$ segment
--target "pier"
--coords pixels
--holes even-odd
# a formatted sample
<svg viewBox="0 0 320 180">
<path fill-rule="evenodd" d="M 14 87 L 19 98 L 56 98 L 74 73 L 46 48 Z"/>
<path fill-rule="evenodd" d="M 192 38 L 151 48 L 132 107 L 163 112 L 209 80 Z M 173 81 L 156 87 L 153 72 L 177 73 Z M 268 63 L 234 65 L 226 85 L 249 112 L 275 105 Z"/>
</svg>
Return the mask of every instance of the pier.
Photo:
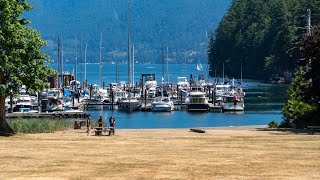
<svg viewBox="0 0 320 180">
<path fill-rule="evenodd" d="M 79 111 L 80 112 L 73 112 L 61 111 L 58 111 L 54 112 L 43 112 L 39 113 L 35 112 L 21 113 L 22 112 L 8 113 L 6 114 L 6 118 L 85 118 L 87 117 L 87 113 Z"/>
</svg>

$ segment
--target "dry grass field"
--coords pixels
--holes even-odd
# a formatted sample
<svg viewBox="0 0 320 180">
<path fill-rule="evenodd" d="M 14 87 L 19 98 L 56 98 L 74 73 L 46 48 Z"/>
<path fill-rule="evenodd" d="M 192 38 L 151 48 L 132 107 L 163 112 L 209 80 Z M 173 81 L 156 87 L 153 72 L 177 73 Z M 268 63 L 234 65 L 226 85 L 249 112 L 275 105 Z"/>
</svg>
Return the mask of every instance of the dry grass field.
<svg viewBox="0 0 320 180">
<path fill-rule="evenodd" d="M 84 130 L 70 130 L 62 132 L 43 134 L 21 134 L 11 137 L 0 137 L 0 179 L 320 179 L 320 135 L 297 134 L 289 132 L 267 131 L 250 128 L 238 128 L 215 129 L 206 129 L 204 134 L 191 132 L 187 129 L 126 130 L 117 130 L 115 136 L 102 136 L 87 135 Z"/>
</svg>

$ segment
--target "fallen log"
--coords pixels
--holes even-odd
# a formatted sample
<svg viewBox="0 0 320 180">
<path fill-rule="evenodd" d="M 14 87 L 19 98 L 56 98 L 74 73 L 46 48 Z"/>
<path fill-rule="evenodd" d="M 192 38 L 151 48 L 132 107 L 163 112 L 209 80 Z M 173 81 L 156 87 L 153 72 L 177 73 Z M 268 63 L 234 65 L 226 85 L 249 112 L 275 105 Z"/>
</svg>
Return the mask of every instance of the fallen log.
<svg viewBox="0 0 320 180">
<path fill-rule="evenodd" d="M 200 133 L 205 133 L 205 131 L 200 129 L 190 129 L 190 131 Z"/>
</svg>

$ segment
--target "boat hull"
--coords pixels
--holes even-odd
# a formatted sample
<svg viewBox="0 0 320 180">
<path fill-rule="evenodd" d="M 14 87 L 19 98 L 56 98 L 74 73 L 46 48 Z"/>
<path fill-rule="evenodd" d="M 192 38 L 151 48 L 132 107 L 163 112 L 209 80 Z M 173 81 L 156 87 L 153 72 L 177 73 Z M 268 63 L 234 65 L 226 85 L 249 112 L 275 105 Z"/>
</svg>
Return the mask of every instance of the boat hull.
<svg viewBox="0 0 320 180">
<path fill-rule="evenodd" d="M 209 107 L 208 104 L 187 104 L 187 110 L 190 111 L 208 111 Z"/>
<path fill-rule="evenodd" d="M 222 107 L 223 111 L 244 111 L 244 104 L 242 103 L 238 103 L 235 105 L 232 103 L 224 103 Z"/>
<path fill-rule="evenodd" d="M 118 110 L 123 111 L 130 111 L 128 112 L 133 111 L 138 111 L 140 109 L 141 105 L 139 102 L 120 102 L 118 106 Z"/>
<path fill-rule="evenodd" d="M 156 103 L 158 104 L 152 104 L 152 111 L 157 112 L 169 112 L 173 110 L 171 106 L 167 104 L 160 104 Z"/>
</svg>

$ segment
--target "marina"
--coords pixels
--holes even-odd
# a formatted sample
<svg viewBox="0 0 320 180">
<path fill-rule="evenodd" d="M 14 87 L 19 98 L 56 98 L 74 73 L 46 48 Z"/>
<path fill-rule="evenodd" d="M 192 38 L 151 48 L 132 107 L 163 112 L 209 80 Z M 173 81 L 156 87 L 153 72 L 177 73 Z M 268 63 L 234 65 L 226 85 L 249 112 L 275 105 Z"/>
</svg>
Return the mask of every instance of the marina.
<svg viewBox="0 0 320 180">
<path fill-rule="evenodd" d="M 287 85 L 282 85 L 266 84 L 261 82 L 247 79 L 243 80 L 242 86 L 245 93 L 245 109 L 240 111 L 227 111 L 223 110 L 222 105 L 223 100 L 222 93 L 224 88 L 231 88 L 232 80 L 228 86 L 218 85 L 215 87 L 210 87 L 210 94 L 208 87 L 206 93 L 204 92 L 206 100 L 205 111 L 188 111 L 188 105 L 186 102 L 189 93 L 192 89 L 190 85 L 190 78 L 183 76 L 183 71 L 185 67 L 191 73 L 193 77 L 197 77 L 204 72 L 194 70 L 194 64 L 189 64 L 182 68 L 176 64 L 168 64 L 169 69 L 176 69 L 169 74 L 170 80 L 169 89 L 165 90 L 161 89 L 161 77 L 162 73 L 161 68 L 162 64 L 154 64 L 152 69 L 148 68 L 146 69 L 144 64 L 135 64 L 135 70 L 136 72 L 135 79 L 137 86 L 142 74 L 154 74 L 156 78 L 157 86 L 154 86 L 154 92 L 148 94 L 148 92 L 144 85 L 142 88 L 138 86 L 130 90 L 130 102 L 139 102 L 139 108 L 132 111 L 125 109 L 119 109 L 119 102 L 129 102 L 129 92 L 124 83 L 128 74 L 122 73 L 126 68 L 126 64 L 118 64 L 120 70 L 117 77 L 113 70 L 116 64 L 103 64 L 102 69 L 103 84 L 105 84 L 104 89 L 100 88 L 95 77 L 99 77 L 99 64 L 87 64 L 87 82 L 92 83 L 92 91 L 97 92 L 94 94 L 86 93 L 81 97 L 75 99 L 67 98 L 69 102 L 62 106 L 80 110 L 81 117 L 85 117 L 86 114 L 90 114 L 94 122 L 99 116 L 103 116 L 105 121 L 112 114 L 117 120 L 117 128 L 180 128 L 203 127 L 229 126 L 250 125 L 263 125 L 267 124 L 272 120 L 278 122 L 282 122 L 281 108 L 285 98 L 281 95 L 285 92 Z M 51 118 L 66 117 L 66 113 L 63 111 L 53 112 L 29 113 L 8 113 L 6 117 L 30 117 L 34 116 L 38 117 Z M 158 111 L 152 107 L 152 103 L 158 98 L 167 97 L 169 93 L 173 104 L 173 110 L 169 111 Z M 73 68 L 73 64 L 66 64 L 64 68 L 67 71 Z M 81 70 L 78 75 L 78 82 L 84 81 Z M 209 82 L 215 83 L 215 78 L 209 76 Z M 69 118 L 74 118 L 73 114 L 67 113 Z M 120 84 L 121 89 L 116 92 L 116 88 Z M 152 85 L 149 80 L 149 90 Z M 110 97 L 112 91 L 114 99 Z M 143 90 L 144 94 L 138 94 Z M 233 106 L 234 101 L 230 102 Z M 137 75 L 140 71 L 141 75 Z M 212 101 L 215 97 L 216 101 Z M 71 90 L 70 94 L 74 93 Z M 78 115 L 77 119 L 81 118 Z M 54 64 L 51 65 L 55 68 Z"/>
</svg>

